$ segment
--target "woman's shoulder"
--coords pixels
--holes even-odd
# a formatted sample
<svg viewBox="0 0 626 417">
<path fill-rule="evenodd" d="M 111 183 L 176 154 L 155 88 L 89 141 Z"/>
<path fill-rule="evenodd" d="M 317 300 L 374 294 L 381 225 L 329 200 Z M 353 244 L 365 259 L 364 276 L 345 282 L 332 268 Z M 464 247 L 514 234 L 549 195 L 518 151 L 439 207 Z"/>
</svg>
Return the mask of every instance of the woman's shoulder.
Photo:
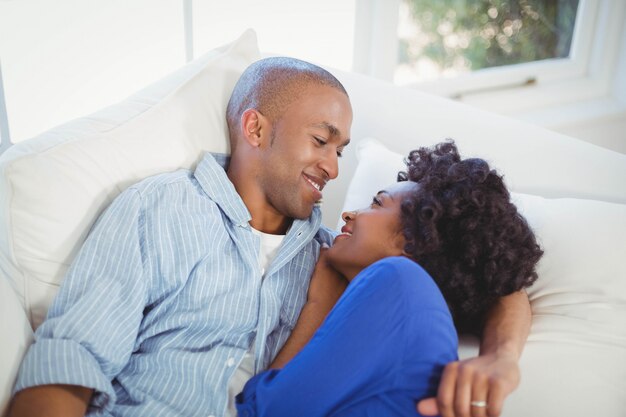
<svg viewBox="0 0 626 417">
<path fill-rule="evenodd" d="M 355 278 L 349 287 L 354 287 L 353 290 L 369 292 L 374 291 L 379 297 L 386 296 L 394 297 L 397 301 L 403 300 L 413 305 L 419 305 L 421 309 L 431 307 L 448 311 L 447 305 L 439 288 L 427 271 L 414 261 L 405 257 L 398 256 L 384 258 L 372 264 L 363 270 Z"/>
<path fill-rule="evenodd" d="M 420 288 L 431 291 L 438 289 L 434 281 L 428 273 L 416 262 L 408 258 L 400 256 L 387 257 L 375 262 L 361 271 L 354 281 L 359 280 L 374 283 L 399 290 L 420 289 Z"/>
</svg>

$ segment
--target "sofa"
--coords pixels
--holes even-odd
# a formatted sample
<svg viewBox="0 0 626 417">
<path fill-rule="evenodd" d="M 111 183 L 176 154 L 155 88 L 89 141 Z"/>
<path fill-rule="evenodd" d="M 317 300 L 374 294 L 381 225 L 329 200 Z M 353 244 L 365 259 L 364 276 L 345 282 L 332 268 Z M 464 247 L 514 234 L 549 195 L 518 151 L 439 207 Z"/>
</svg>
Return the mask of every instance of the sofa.
<svg viewBox="0 0 626 417">
<path fill-rule="evenodd" d="M 521 385 L 505 402 L 504 417 L 590 416 L 626 416 L 626 160 L 626 156 L 534 126 L 358 74 L 329 69 L 345 84 L 353 106 L 352 140 L 339 164 L 340 176 L 326 187 L 322 204 L 324 224 L 334 229 L 340 225 L 340 211 L 366 205 L 374 192 L 393 182 L 407 151 L 452 137 L 465 157 L 483 157 L 504 175 L 514 200 L 535 231 L 546 254 L 538 265 L 539 279 L 528 291 L 532 312 L 532 327 L 520 362 Z M 54 128 L 8 149 L 0 157 L 0 410 L 4 414 L 20 362 L 72 260 L 99 214 L 125 187 L 148 176 L 181 168 L 193 168 L 205 151 L 227 153 L 229 148 L 224 117 L 226 103 L 236 80 L 245 67 L 261 57 L 254 32 L 248 31 L 231 44 L 215 49 L 122 102 Z M 462 358 L 478 354 L 477 339 L 461 335 L 459 354 Z"/>
</svg>

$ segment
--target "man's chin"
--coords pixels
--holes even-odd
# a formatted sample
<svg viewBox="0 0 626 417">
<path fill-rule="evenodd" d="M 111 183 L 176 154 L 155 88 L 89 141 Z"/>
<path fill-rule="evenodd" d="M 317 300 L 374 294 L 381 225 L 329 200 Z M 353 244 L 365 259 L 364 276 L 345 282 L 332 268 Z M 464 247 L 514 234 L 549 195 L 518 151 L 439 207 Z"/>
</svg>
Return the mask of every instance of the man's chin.
<svg viewBox="0 0 626 417">
<path fill-rule="evenodd" d="M 314 205 L 312 205 L 305 208 L 303 208 L 294 212 L 291 216 L 293 218 L 299 220 L 304 220 L 308 219 L 311 215 L 313 211 L 314 207 Z"/>
</svg>

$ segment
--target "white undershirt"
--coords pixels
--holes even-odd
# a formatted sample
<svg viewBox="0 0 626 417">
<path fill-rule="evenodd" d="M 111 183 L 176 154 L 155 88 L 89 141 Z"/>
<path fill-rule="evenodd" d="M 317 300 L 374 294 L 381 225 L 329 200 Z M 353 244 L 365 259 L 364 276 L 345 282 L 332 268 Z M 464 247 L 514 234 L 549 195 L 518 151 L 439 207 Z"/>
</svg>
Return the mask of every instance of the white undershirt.
<svg viewBox="0 0 626 417">
<path fill-rule="evenodd" d="M 254 374 L 254 361 L 255 361 L 253 349 L 254 341 L 252 345 L 245 354 L 239 366 L 235 371 L 229 382 L 228 389 L 228 404 L 226 417 L 236 417 L 237 415 L 234 400 L 236 395 L 242 391 L 245 384 Z M 264 233 L 252 228 L 253 232 L 261 238 L 260 252 L 258 259 L 261 270 L 262 276 L 265 277 L 265 272 L 269 267 L 273 259 L 276 255 L 281 244 L 284 239 L 285 235 L 273 235 Z"/>
</svg>

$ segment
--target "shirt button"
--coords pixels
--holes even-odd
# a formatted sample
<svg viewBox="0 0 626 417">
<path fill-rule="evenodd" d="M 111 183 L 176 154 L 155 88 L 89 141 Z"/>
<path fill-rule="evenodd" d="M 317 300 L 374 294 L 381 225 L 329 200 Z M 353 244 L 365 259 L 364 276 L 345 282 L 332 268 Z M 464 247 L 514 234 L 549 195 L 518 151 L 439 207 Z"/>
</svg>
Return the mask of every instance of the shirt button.
<svg viewBox="0 0 626 417">
<path fill-rule="evenodd" d="M 227 367 L 231 367 L 234 366 L 235 362 L 235 359 L 231 357 L 231 358 L 228 359 L 226 363 Z"/>
</svg>

